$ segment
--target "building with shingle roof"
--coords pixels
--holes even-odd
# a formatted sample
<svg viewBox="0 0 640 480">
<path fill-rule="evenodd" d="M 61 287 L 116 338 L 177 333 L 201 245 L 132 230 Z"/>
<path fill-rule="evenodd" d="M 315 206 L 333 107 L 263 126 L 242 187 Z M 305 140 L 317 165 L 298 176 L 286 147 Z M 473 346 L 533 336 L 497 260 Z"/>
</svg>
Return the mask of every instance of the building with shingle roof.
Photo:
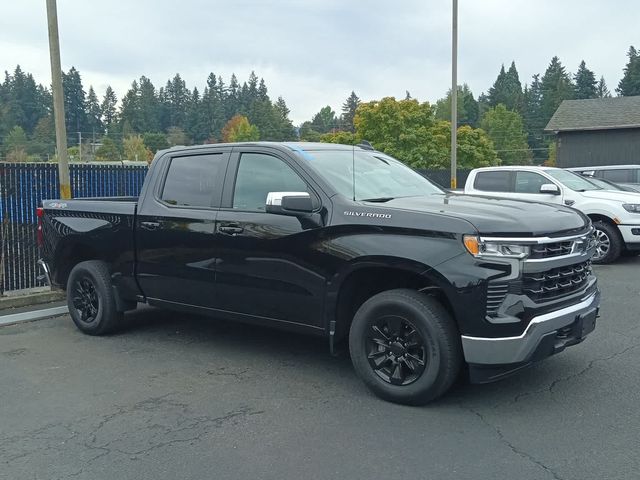
<svg viewBox="0 0 640 480">
<path fill-rule="evenodd" d="M 640 164 L 640 96 L 605 98 L 563 101 L 547 125 L 545 131 L 556 133 L 557 145 L 557 165 L 561 167 L 572 167 L 604 165 Z"/>
</svg>

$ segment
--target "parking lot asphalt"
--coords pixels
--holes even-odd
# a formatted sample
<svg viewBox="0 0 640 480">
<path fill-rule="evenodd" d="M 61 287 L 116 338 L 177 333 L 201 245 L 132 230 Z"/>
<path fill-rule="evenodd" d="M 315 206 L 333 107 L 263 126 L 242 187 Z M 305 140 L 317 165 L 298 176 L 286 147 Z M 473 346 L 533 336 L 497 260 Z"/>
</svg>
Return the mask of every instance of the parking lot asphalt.
<svg viewBox="0 0 640 480">
<path fill-rule="evenodd" d="M 355 376 L 348 357 L 331 358 L 325 340 L 145 308 L 127 315 L 127 326 L 116 335 L 100 338 L 86 336 L 77 331 L 68 316 L 0 328 L 0 478 L 5 479 L 315 479 L 601 479 L 637 479 L 640 473 L 640 258 L 626 259 L 615 265 L 596 267 L 603 293 L 602 316 L 595 331 L 585 342 L 499 383 L 477 386 L 462 383 L 443 399 L 426 407 L 404 407 L 381 401 L 368 392 Z"/>
</svg>

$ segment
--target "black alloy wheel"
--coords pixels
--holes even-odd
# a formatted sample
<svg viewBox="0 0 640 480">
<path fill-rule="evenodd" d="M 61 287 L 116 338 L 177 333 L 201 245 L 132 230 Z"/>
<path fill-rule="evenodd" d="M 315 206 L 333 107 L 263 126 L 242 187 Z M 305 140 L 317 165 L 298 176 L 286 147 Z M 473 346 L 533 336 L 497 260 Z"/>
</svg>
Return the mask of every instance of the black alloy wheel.
<svg viewBox="0 0 640 480">
<path fill-rule="evenodd" d="M 423 373 L 428 362 L 427 349 L 421 335 L 412 323 L 404 318 L 396 316 L 386 316 L 376 320 L 371 327 L 367 341 L 367 356 L 370 366 L 381 379 L 393 385 L 405 386 L 415 382 Z"/>
<path fill-rule="evenodd" d="M 82 277 L 75 281 L 72 304 L 76 311 L 78 318 L 84 323 L 89 324 L 93 322 L 97 319 L 100 306 L 100 300 L 95 286 L 90 278 Z"/>
<path fill-rule="evenodd" d="M 362 304 L 354 316 L 349 332 L 349 350 L 354 369 L 360 378 L 371 391 L 385 400 L 408 405 L 423 405 L 439 397 L 451 387 L 460 372 L 463 360 L 460 338 L 455 321 L 439 300 L 425 293 L 408 289 L 393 289 L 376 294 Z"/>
<path fill-rule="evenodd" d="M 112 284 L 108 265 L 104 262 L 96 260 L 88 260 L 74 266 L 69 275 L 67 283 L 67 302 L 70 316 L 79 330 L 90 335 L 102 335 L 114 331 L 123 319 L 123 313 L 116 307 L 116 292 Z"/>
</svg>

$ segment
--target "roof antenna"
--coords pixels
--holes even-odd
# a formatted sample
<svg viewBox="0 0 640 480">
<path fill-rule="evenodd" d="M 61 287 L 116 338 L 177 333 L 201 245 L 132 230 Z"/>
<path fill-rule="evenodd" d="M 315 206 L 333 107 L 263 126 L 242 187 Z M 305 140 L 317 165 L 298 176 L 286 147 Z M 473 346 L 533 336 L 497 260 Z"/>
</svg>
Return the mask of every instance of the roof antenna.
<svg viewBox="0 0 640 480">
<path fill-rule="evenodd" d="M 355 181 L 356 177 L 355 172 L 355 145 L 352 145 L 352 176 L 353 196 L 353 200 L 355 203 L 356 199 L 356 192 Z"/>
</svg>

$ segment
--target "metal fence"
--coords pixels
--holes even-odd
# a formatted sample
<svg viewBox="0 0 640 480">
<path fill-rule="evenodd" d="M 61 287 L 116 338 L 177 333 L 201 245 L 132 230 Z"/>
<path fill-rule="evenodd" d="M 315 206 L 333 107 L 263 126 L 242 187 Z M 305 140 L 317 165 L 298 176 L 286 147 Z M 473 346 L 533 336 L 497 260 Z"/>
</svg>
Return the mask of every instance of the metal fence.
<svg viewBox="0 0 640 480">
<path fill-rule="evenodd" d="M 28 164 L 0 163 L 0 223 L 1 245 L 0 270 L 0 294 L 6 291 L 26 289 L 40 286 L 37 280 L 38 272 L 37 264 L 38 254 L 36 238 L 36 210 L 42 199 L 59 198 L 59 188 L 57 164 L 46 164 L 36 163 Z M 147 166 L 83 164 L 70 164 L 70 171 L 73 198 L 120 196 L 138 196 L 147 170 Z M 450 170 L 422 170 L 419 172 L 443 187 L 448 188 L 450 184 Z M 458 170 L 458 185 L 464 185 L 470 170 Z"/>
<path fill-rule="evenodd" d="M 0 163 L 0 223 L 1 243 L 0 294 L 6 291 L 31 288 L 39 286 L 37 264 L 38 254 L 36 238 L 36 210 L 42 199 L 59 198 L 59 189 L 57 164 L 23 163 Z M 137 196 L 141 189 L 147 170 L 145 166 L 84 164 L 70 164 L 71 185 L 74 198 L 113 196 Z"/>
</svg>

